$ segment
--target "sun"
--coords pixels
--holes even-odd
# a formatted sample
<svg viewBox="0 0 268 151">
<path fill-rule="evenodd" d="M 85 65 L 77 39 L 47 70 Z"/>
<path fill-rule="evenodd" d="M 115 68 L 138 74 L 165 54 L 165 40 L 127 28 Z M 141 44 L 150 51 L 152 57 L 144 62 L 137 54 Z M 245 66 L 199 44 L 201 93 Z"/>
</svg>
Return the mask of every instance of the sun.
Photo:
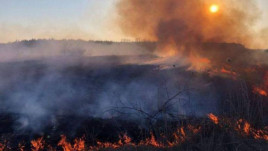
<svg viewBox="0 0 268 151">
<path fill-rule="evenodd" d="M 210 6 L 210 11 L 211 13 L 215 13 L 218 12 L 219 8 L 219 6 L 215 4 L 214 4 Z"/>
</svg>

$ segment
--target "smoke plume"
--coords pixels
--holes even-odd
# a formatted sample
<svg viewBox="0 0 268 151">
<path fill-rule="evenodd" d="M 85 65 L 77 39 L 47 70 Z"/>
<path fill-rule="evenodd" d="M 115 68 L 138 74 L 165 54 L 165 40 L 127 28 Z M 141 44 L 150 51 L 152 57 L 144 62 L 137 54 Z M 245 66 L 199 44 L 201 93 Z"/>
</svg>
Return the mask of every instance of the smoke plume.
<svg viewBox="0 0 268 151">
<path fill-rule="evenodd" d="M 261 47 L 256 41 L 256 34 L 252 27 L 258 20 L 260 13 L 256 5 L 254 0 L 246 0 L 242 1 L 228 0 L 223 1 L 217 0 L 132 0 L 121 0 L 118 4 L 118 21 L 121 28 L 127 35 L 156 41 L 159 43 L 156 52 L 159 56 L 182 56 L 182 58 L 186 58 L 186 63 L 190 63 L 193 68 L 208 68 L 212 66 L 216 66 L 220 68 L 219 60 L 223 61 L 234 58 L 241 61 L 243 56 L 247 59 L 252 58 L 253 61 L 242 61 L 246 64 L 259 60 L 255 55 L 249 54 L 249 50 L 244 47 L 253 47 L 257 48 Z M 230 50 L 218 43 L 236 43 L 241 45 L 235 46 Z M 213 4 L 218 6 L 219 8 L 218 12 L 214 13 L 210 12 L 210 8 Z"/>
</svg>

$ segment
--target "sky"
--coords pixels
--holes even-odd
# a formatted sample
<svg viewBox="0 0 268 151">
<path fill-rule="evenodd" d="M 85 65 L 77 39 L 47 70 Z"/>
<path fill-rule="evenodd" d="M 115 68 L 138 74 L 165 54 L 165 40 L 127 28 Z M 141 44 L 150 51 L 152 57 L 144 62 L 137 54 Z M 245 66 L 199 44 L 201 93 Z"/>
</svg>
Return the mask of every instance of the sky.
<svg viewBox="0 0 268 151">
<path fill-rule="evenodd" d="M 72 39 L 95 40 L 108 40 L 119 41 L 122 39 L 132 37 L 126 37 L 116 25 L 115 21 L 116 15 L 116 2 L 119 0 L 0 0 L 0 43 L 12 42 L 17 40 L 38 39 Z M 258 30 L 268 27 L 268 0 L 258 0 L 258 5 L 262 13 L 261 19 L 255 28 Z"/>
</svg>

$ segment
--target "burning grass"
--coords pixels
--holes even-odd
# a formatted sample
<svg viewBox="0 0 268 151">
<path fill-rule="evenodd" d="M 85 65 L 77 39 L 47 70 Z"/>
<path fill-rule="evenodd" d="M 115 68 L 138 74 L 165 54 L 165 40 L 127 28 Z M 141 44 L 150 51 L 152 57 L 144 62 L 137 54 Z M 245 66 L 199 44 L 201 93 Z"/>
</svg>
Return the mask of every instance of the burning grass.
<svg viewBox="0 0 268 151">
<path fill-rule="evenodd" d="M 253 92 L 264 96 L 268 96 L 268 94 L 265 90 L 258 87 L 253 87 Z"/>
<path fill-rule="evenodd" d="M 45 150 L 54 151 L 58 150 L 69 151 L 110 150 L 178 150 L 176 149 L 185 150 L 206 150 L 228 149 L 233 150 L 240 147 L 241 150 L 249 150 L 251 149 L 256 150 L 267 147 L 268 137 L 268 127 L 256 128 L 252 126 L 249 122 L 243 119 L 239 119 L 235 120 L 230 118 L 223 117 L 219 117 L 211 113 L 207 118 L 199 119 L 189 119 L 181 121 L 182 122 L 169 123 L 167 128 L 164 126 L 160 127 L 156 125 L 153 129 L 137 129 L 140 132 L 135 136 L 136 129 L 134 133 L 129 129 L 124 132 L 119 132 L 118 136 L 114 136 L 108 140 L 104 138 L 101 139 L 100 135 L 93 138 L 85 132 L 82 137 L 77 137 L 72 140 L 71 137 L 67 137 L 66 135 L 62 135 L 57 139 L 47 137 L 48 133 L 43 136 L 37 137 L 28 143 L 24 140 L 16 144 L 10 140 L 6 139 L 0 143 L 0 151 L 18 150 L 23 151 L 41 151 Z M 116 133 L 110 131 L 111 135 Z"/>
</svg>

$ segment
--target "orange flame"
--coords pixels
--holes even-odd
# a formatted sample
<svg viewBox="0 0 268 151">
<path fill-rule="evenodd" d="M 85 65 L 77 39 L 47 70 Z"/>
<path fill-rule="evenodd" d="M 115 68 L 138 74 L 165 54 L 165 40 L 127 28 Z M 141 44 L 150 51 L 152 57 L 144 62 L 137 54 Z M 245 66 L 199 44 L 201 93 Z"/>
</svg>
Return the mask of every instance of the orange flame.
<svg viewBox="0 0 268 151">
<path fill-rule="evenodd" d="M 73 147 L 69 142 L 66 141 L 66 136 L 62 135 L 61 138 L 61 139 L 58 144 L 58 146 L 61 146 L 62 147 L 64 151 L 81 151 L 85 150 L 85 142 L 82 138 L 76 139 L 75 138 Z"/>
<path fill-rule="evenodd" d="M 124 136 L 119 136 L 120 139 L 119 140 L 117 143 L 103 142 L 97 141 L 97 146 L 90 146 L 90 149 L 93 150 L 99 150 L 101 148 L 109 148 L 116 149 L 121 147 L 125 145 L 136 146 L 133 142 L 132 144 L 132 139 L 126 134 L 122 135 Z"/>
<path fill-rule="evenodd" d="M 77 139 L 75 139 L 74 143 L 75 143 L 73 148 L 75 149 L 73 150 L 79 151 L 83 151 L 85 148 L 85 141 L 81 138 Z"/>
<path fill-rule="evenodd" d="M 250 124 L 246 121 L 242 119 L 240 119 L 235 123 L 237 124 L 236 127 L 237 127 L 236 130 L 241 132 L 248 136 L 251 135 L 256 139 L 261 139 L 268 140 L 268 135 L 267 133 L 268 131 L 264 129 L 265 130 L 259 130 L 252 128 Z M 244 126 L 243 124 L 244 122 Z"/>
<path fill-rule="evenodd" d="M 223 73 L 235 76 L 238 74 L 236 72 L 227 70 L 224 68 L 222 68 L 221 71 Z"/>
<path fill-rule="evenodd" d="M 120 144 L 107 142 L 103 142 L 97 141 L 97 143 L 98 147 L 96 148 L 111 148 L 115 149 L 120 147 L 122 145 Z"/>
<path fill-rule="evenodd" d="M 245 122 L 244 131 L 247 135 L 249 135 L 250 129 L 250 124 L 247 122 Z"/>
<path fill-rule="evenodd" d="M 31 142 L 32 146 L 32 149 L 30 150 L 34 151 L 38 151 L 44 149 L 44 142 L 42 137 L 36 140 L 32 140 Z"/>
<path fill-rule="evenodd" d="M 186 126 L 177 128 L 176 132 L 173 133 L 172 141 L 166 141 L 160 142 L 156 139 L 155 135 L 151 132 L 149 137 L 146 139 L 137 143 L 133 143 L 131 138 L 126 134 L 119 136 L 119 141 L 114 143 L 108 142 L 103 142 L 97 141 L 97 145 L 93 146 L 88 146 L 87 148 L 90 150 L 114 149 L 120 148 L 126 145 L 133 146 L 151 146 L 157 148 L 166 148 L 173 147 L 182 143 L 188 140 L 199 132 L 202 126 L 196 126 L 188 125 Z M 207 116 L 216 124 L 230 124 L 226 127 L 222 126 L 222 128 L 227 128 L 231 130 L 235 130 L 244 136 L 248 137 L 252 137 L 255 139 L 259 139 L 268 140 L 267 131 L 268 133 L 268 126 L 262 130 L 255 129 L 251 127 L 250 123 L 245 120 L 241 119 L 238 120 L 232 124 L 230 119 L 226 118 L 223 122 L 219 122 L 221 119 L 211 113 Z M 85 151 L 86 147 L 85 148 L 85 138 L 76 138 L 73 145 L 67 141 L 66 136 L 62 135 L 58 145 L 62 147 L 63 151 Z M 38 139 L 31 141 L 32 147 L 31 151 L 37 151 L 45 149 L 45 142 L 42 137 Z M 6 150 L 6 145 L 0 144 L 0 151 Z M 47 149 L 53 151 L 58 150 L 49 145 L 48 144 Z M 24 145 L 19 144 L 20 151 L 24 151 Z M 166 136 L 162 135 L 160 136 L 164 138 Z"/>
<path fill-rule="evenodd" d="M 201 129 L 201 126 L 195 127 L 191 125 L 188 125 L 187 127 L 192 133 L 193 131 L 193 135 L 194 134 L 198 133 Z"/>
<path fill-rule="evenodd" d="M 268 96 L 268 93 L 264 90 L 258 87 L 253 86 L 255 87 L 253 87 L 253 92 L 259 94 L 263 96 Z"/>
<path fill-rule="evenodd" d="M 189 60 L 191 64 L 191 65 L 190 69 L 193 70 L 201 71 L 206 69 L 210 67 L 211 61 L 209 59 L 201 57 L 191 54 L 189 58 Z"/>
<path fill-rule="evenodd" d="M 61 139 L 58 144 L 58 146 L 62 146 L 63 150 L 66 151 L 72 151 L 73 149 L 71 144 L 66 141 L 66 136 L 62 135 L 61 138 Z"/>
<path fill-rule="evenodd" d="M 209 116 L 208 117 L 212 120 L 214 124 L 219 124 L 219 120 L 218 117 L 211 113 L 207 115 Z"/>
<path fill-rule="evenodd" d="M 151 137 L 146 139 L 145 141 L 142 141 L 138 144 L 141 145 L 146 145 L 146 146 L 150 145 L 156 147 L 163 147 L 165 146 L 157 142 L 155 136 L 154 137 L 153 133 L 151 133 Z"/>
<path fill-rule="evenodd" d="M 268 141 L 268 139 L 267 130 L 266 133 L 262 130 L 257 130 L 253 132 L 253 135 L 255 139 L 263 139 L 267 141 Z"/>
<path fill-rule="evenodd" d="M 132 143 L 132 139 L 126 134 L 124 134 L 123 137 L 119 137 L 121 138 L 119 141 L 119 145 L 121 141 L 121 144 L 125 143 L 127 145 L 136 146 L 134 145 L 136 144 Z"/>
</svg>

